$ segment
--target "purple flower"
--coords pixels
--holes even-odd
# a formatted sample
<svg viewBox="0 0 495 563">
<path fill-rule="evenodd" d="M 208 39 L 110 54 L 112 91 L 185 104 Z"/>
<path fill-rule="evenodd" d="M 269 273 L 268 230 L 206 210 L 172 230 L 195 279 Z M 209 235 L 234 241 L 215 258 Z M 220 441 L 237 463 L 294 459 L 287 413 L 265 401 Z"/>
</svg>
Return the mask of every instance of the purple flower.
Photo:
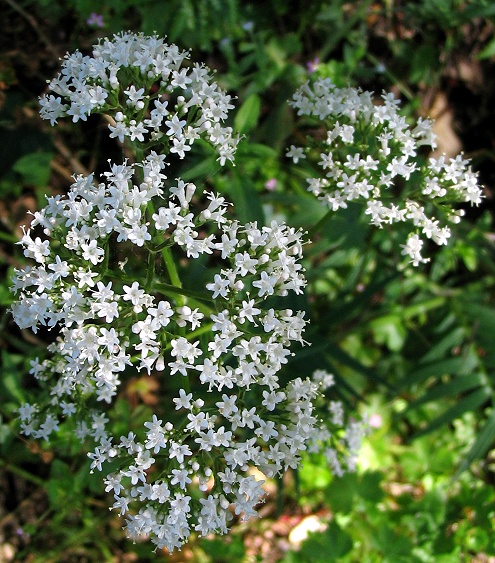
<svg viewBox="0 0 495 563">
<path fill-rule="evenodd" d="M 265 182 L 264 186 L 267 190 L 272 191 L 276 188 L 277 184 L 277 180 L 274 178 L 272 178 Z"/>
<path fill-rule="evenodd" d="M 307 62 L 306 65 L 308 73 L 312 73 L 316 70 L 319 63 L 320 62 L 318 57 L 317 57 L 312 60 Z"/>
<path fill-rule="evenodd" d="M 374 413 L 370 416 L 369 421 L 369 425 L 374 428 L 380 428 L 383 424 L 381 415 Z"/>
<path fill-rule="evenodd" d="M 103 15 L 92 12 L 86 23 L 91 26 L 94 26 L 99 28 L 103 28 L 104 26 Z"/>
</svg>

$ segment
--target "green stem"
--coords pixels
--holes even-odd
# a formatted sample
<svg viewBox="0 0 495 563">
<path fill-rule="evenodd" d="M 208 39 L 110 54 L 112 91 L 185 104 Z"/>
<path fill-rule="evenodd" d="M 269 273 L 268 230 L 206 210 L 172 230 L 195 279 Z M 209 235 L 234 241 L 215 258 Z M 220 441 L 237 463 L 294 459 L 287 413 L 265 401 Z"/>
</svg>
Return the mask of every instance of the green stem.
<svg viewBox="0 0 495 563">
<path fill-rule="evenodd" d="M 161 252 L 169 277 L 172 287 L 181 290 L 177 292 L 178 296 L 177 301 L 178 306 L 182 306 L 185 304 L 186 300 L 185 296 L 183 295 L 182 284 L 179 277 L 175 262 L 172 255 L 170 248 L 166 247 L 161 250 Z M 172 290 L 169 286 L 169 291 Z"/>
<path fill-rule="evenodd" d="M 330 210 L 310 229 L 309 228 L 308 234 L 309 238 L 310 238 L 322 228 L 335 213 L 334 211 Z"/>
<path fill-rule="evenodd" d="M 200 335 L 211 331 L 213 324 L 214 323 L 209 323 L 205 325 L 204 325 L 197 329 L 185 335 L 185 339 L 189 341 Z M 166 351 L 170 350 L 172 346 L 169 344 L 162 350 Z"/>
<path fill-rule="evenodd" d="M 19 239 L 18 237 L 12 234 L 0 231 L 0 240 L 2 240 L 13 243 L 17 243 Z"/>
<path fill-rule="evenodd" d="M 17 475 L 27 481 L 31 482 L 40 487 L 45 488 L 44 480 L 40 478 L 17 466 L 10 463 L 5 462 L 4 460 L 0 459 L 0 466 L 5 468 L 8 471 Z"/>
<path fill-rule="evenodd" d="M 110 244 L 108 239 L 105 244 L 104 251 L 104 259 L 100 266 L 99 270 L 106 273 L 108 271 L 108 267 L 110 254 Z M 104 274 L 102 277 L 106 275 Z"/>
<path fill-rule="evenodd" d="M 392 84 L 396 85 L 404 96 L 411 102 L 414 98 L 414 93 L 408 88 L 406 84 L 402 81 L 393 73 L 387 68 L 385 68 L 384 74 L 389 78 Z M 376 66 L 382 63 L 378 58 L 368 52 L 366 56 L 370 62 Z"/>
<path fill-rule="evenodd" d="M 148 294 L 149 293 L 155 276 L 155 257 L 154 253 L 150 252 L 148 255 L 147 274 L 145 285 L 145 290 Z"/>
<path fill-rule="evenodd" d="M 152 286 L 152 290 L 162 293 L 166 295 L 170 293 L 174 293 L 174 296 L 179 295 L 185 297 L 183 298 L 189 297 L 199 301 L 205 301 L 211 303 L 213 302 L 212 298 L 205 294 L 200 292 L 183 288 L 180 286 L 172 285 L 159 282 L 160 283 L 156 283 Z"/>
<path fill-rule="evenodd" d="M 161 243 L 156 246 L 150 248 L 152 252 L 158 252 L 165 248 L 170 247 L 171 247 L 173 243 L 169 240 L 165 240 L 165 241 Z"/>
</svg>

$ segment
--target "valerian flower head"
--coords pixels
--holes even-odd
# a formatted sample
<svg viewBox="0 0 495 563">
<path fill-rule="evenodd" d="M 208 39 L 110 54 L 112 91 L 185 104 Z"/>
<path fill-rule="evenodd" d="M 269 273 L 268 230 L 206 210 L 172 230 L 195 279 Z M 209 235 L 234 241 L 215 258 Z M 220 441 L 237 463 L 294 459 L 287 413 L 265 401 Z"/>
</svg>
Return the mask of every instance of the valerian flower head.
<svg viewBox="0 0 495 563">
<path fill-rule="evenodd" d="M 291 103 L 299 115 L 310 116 L 326 129 L 325 140 L 302 147 L 291 146 L 287 154 L 296 164 L 300 159 L 309 158 L 320 170 L 320 175 L 308 179 L 308 190 L 332 211 L 346 207 L 350 201 L 364 201 L 372 224 L 381 227 L 386 224 L 405 222 L 412 224 L 412 230 L 402 251 L 414 265 L 427 261 L 421 252 L 425 237 L 440 245 L 447 244 L 451 232 L 448 223 L 457 223 L 464 211 L 452 209 L 452 204 L 461 202 L 479 205 L 483 193 L 478 185 L 476 175 L 471 169 L 467 160 L 460 156 L 448 160 L 443 156 L 425 161 L 419 150 L 425 145 L 434 149 L 436 146 L 432 120 L 420 118 L 415 126 L 411 127 L 399 112 L 399 102 L 390 94 L 383 93 L 381 103 L 375 103 L 372 93 L 353 88 L 337 88 L 330 80 L 319 78 L 312 84 L 306 83 L 295 94 Z M 398 198 L 393 192 L 401 193 Z"/>
<path fill-rule="evenodd" d="M 48 392 L 48 401 L 20 407 L 23 433 L 47 441 L 60 424 L 73 420 L 76 436 L 93 439 L 92 469 L 102 471 L 109 460 L 120 460 L 121 470 L 107 475 L 107 489 L 115 494 L 114 508 L 127 515 L 126 529 L 130 537 L 148 533 L 156 544 L 172 550 L 185 542 L 193 529 L 202 534 L 226 533 L 231 504 L 237 514 L 249 519 L 263 496 L 260 482 L 246 472 L 256 466 L 268 477 L 297 466 L 317 421 L 312 409 L 318 386 L 299 378 L 282 387 L 278 373 L 288 361 L 294 341 L 304 345 L 305 313 L 278 307 L 274 298 L 302 292 L 305 282 L 302 264 L 302 232 L 275 222 L 263 227 L 251 222 L 245 226 L 229 218 L 226 199 L 211 192 L 197 199 L 194 185 L 178 180 L 164 197 L 164 162 L 153 153 L 140 165 L 114 165 L 97 182 L 93 175 L 77 177 L 67 196 L 49 197 L 47 206 L 34 216 L 30 229 L 42 228 L 46 242 L 26 231 L 20 243 L 34 264 L 16 272 L 13 290 L 19 295 L 11 310 L 20 328 L 56 327 L 59 333 L 46 358 L 33 361 L 31 372 Z M 172 415 L 153 418 L 127 437 L 112 436 L 104 405 L 111 404 L 127 378 L 142 371 L 160 377 L 166 392 L 161 411 Z M 171 252 L 190 260 L 211 255 L 215 268 L 203 288 L 187 289 L 176 286 L 164 263 Z M 139 255 L 149 270 L 146 275 L 118 263 L 120 253 Z M 206 495 L 198 500 L 187 493 L 195 482 Z M 137 170 L 145 180 L 135 180 Z"/>
<path fill-rule="evenodd" d="M 238 141 L 231 128 L 223 125 L 229 110 L 233 108 L 231 97 L 224 92 L 211 78 L 211 72 L 205 66 L 198 64 L 183 66 L 188 60 L 188 53 L 156 36 L 146 36 L 142 34 L 124 33 L 115 36 L 110 40 L 105 38 L 93 47 L 92 56 L 82 54 L 78 51 L 65 56 L 60 74 L 49 83 L 50 93 L 40 98 L 41 116 L 55 124 L 59 118 L 67 116 L 74 122 L 87 120 L 88 116 L 96 113 L 105 114 L 109 121 L 110 136 L 123 142 L 127 139 L 132 142 L 146 143 L 147 147 L 159 147 L 163 153 L 176 153 L 180 159 L 184 158 L 196 139 L 203 139 L 217 149 L 222 166 L 227 160 L 232 161 Z"/>
<path fill-rule="evenodd" d="M 110 136 L 124 142 L 139 162 L 112 164 L 98 179 L 94 174 L 76 176 L 66 196 L 48 196 L 46 208 L 35 212 L 19 243 L 32 264 L 14 272 L 12 316 L 21 329 L 52 330 L 57 334 L 45 357 L 32 360 L 30 371 L 42 389 L 37 402 L 20 406 L 21 430 L 25 435 L 47 440 L 56 432 L 69 429 L 90 447 L 91 471 L 105 471 L 105 491 L 114 495 L 113 508 L 126 518 L 125 530 L 130 538 L 146 536 L 159 547 L 172 551 L 185 543 L 191 534 L 226 533 L 234 514 L 246 519 L 257 514 L 256 507 L 263 499 L 262 481 L 248 471 L 255 467 L 268 478 L 299 465 L 303 452 L 322 450 L 337 474 L 353 468 L 361 430 L 346 419 L 341 402 L 332 401 L 325 425 L 317 416 L 316 405 L 323 406 L 322 387 L 330 385 L 330 374 L 285 382 L 280 375 L 291 359 L 293 345 L 304 345 L 305 313 L 288 308 L 286 296 L 302 293 L 306 283 L 302 266 L 303 232 L 283 224 L 240 224 L 224 197 L 178 178 L 170 182 L 165 173 L 170 153 L 185 159 L 197 138 L 210 143 L 218 152 L 221 165 L 232 159 L 238 140 L 224 124 L 231 102 L 202 65 L 182 66 L 188 55 L 157 37 L 126 33 L 102 40 L 88 57 L 78 52 L 66 56 L 60 75 L 49 84 L 53 93 L 41 98 L 42 116 L 53 123 L 67 115 L 75 122 L 101 112 L 109 119 Z M 113 403 L 128 390 L 128 382 L 140 374 L 153 376 L 160 386 L 160 400 L 155 413 L 135 424 L 124 436 L 115 431 Z M 292 147 L 293 159 L 304 159 L 303 148 Z"/>
</svg>

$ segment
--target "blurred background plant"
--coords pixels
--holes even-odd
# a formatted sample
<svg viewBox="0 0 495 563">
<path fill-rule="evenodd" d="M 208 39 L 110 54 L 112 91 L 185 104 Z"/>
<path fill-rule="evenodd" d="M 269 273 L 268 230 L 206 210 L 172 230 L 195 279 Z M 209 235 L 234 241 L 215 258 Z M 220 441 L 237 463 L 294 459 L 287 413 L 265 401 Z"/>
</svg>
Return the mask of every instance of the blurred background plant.
<svg viewBox="0 0 495 563">
<path fill-rule="evenodd" d="M 70 0 L 2 0 L 3 37 L 0 64 L 0 265 L 1 344 L 0 413 L 0 561 L 147 561 L 164 560 L 210 562 L 253 560 L 266 561 L 486 561 L 494 555 L 495 413 L 495 256 L 493 226 L 495 83 L 495 8 L 491 1 L 423 0 L 416 2 L 383 1 L 245 2 L 238 0 Z M 176 557 L 150 553 L 149 545 L 125 541 L 118 518 L 109 513 L 99 477 L 88 473 L 89 463 L 78 442 L 65 435 L 47 446 L 20 437 L 15 410 L 37 391 L 27 373 L 30 361 L 52 338 L 50 334 L 18 331 L 8 315 L 12 269 L 26 263 L 16 244 L 28 211 L 42 208 L 45 196 L 67 191 L 72 174 L 103 170 L 116 149 L 102 132 L 105 125 L 95 117 L 82 124 L 64 123 L 52 131 L 38 116 L 38 100 L 67 50 L 87 51 L 97 39 L 125 29 L 164 35 L 215 70 L 218 82 L 237 98 L 234 126 L 243 135 L 234 170 L 218 173 L 213 155 L 198 151 L 192 166 L 177 172 L 186 181 L 208 174 L 210 184 L 234 201 L 240 220 L 267 223 L 275 217 L 314 233 L 305 254 L 309 298 L 292 306 L 307 310 L 313 322 L 306 338 L 313 344 L 290 362 L 287 374 L 306 374 L 323 366 L 337 378 L 344 401 L 358 412 L 369 415 L 373 429 L 363 449 L 357 474 L 333 478 L 323 459 L 309 456 L 302 470 L 270 485 L 262 520 L 238 525 L 228 537 L 194 541 Z M 361 220 L 362 208 L 355 204 L 319 225 L 326 212 L 305 189 L 305 175 L 284 156 L 290 140 L 304 138 L 287 101 L 313 72 L 341 86 L 352 85 L 377 92 L 390 91 L 401 98 L 406 116 L 435 116 L 440 151 L 452 156 L 462 150 L 472 162 L 486 193 L 482 207 L 467 210 L 467 220 L 456 227 L 449 246 L 431 250 L 432 261 L 426 266 L 397 273 L 399 233 L 374 229 Z M 160 398 L 156 379 L 145 375 L 128 382 L 116 405 L 116 433 L 147 419 Z M 308 522 L 317 531 L 303 541 Z M 201 272 L 188 272 L 194 280 Z"/>
</svg>

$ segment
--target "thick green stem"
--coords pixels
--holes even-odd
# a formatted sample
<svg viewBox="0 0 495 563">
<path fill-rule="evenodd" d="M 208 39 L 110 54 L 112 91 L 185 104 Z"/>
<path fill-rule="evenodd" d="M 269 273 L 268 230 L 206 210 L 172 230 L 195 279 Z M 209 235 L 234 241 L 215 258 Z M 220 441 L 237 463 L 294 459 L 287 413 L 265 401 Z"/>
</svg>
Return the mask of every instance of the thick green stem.
<svg viewBox="0 0 495 563">
<path fill-rule="evenodd" d="M 204 293 L 196 291 L 183 288 L 179 286 L 172 285 L 164 283 L 159 282 L 152 285 L 152 291 L 160 292 L 165 295 L 171 293 L 175 296 L 180 295 L 186 298 L 190 298 L 196 301 L 211 303 L 213 303 L 213 299 L 208 295 Z"/>
</svg>

